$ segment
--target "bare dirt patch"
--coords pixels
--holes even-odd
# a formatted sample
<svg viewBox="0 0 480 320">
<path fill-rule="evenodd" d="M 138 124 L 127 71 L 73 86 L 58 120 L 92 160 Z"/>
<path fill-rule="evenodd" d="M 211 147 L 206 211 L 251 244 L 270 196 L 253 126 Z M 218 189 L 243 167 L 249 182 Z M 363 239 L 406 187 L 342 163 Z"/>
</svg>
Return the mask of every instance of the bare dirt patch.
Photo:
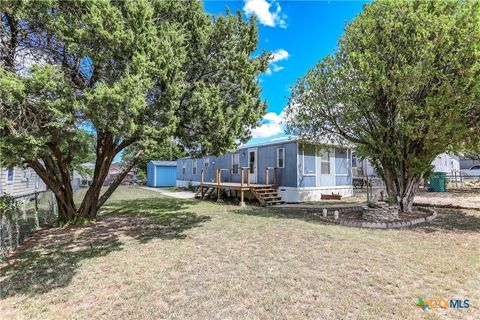
<svg viewBox="0 0 480 320">
<path fill-rule="evenodd" d="M 434 206 L 447 206 L 469 208 L 476 209 L 480 209 L 480 191 L 453 191 L 447 192 L 420 192 L 415 195 L 415 203 L 422 204 L 428 204 Z"/>
</svg>

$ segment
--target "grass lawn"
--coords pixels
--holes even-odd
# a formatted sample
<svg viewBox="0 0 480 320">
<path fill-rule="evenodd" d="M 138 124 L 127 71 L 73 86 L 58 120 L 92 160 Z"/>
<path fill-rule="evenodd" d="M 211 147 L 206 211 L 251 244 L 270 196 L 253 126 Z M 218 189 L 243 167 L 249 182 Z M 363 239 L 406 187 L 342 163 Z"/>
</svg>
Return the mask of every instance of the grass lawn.
<svg viewBox="0 0 480 320">
<path fill-rule="evenodd" d="M 40 231 L 35 234 L 9 263 L 0 268 L 0 319 L 9 319 L 222 319 L 475 319 L 480 317 L 480 211 L 439 210 L 439 218 L 432 223 L 405 230 L 370 230 L 323 224 L 300 212 L 281 213 L 274 208 L 242 207 L 203 201 L 166 198 L 159 193 L 132 187 L 121 187 L 107 203 L 98 221 L 90 225 Z M 415 306 L 418 297 L 426 299 L 469 299 L 471 307 L 467 309 L 436 309 L 425 312 Z"/>
</svg>

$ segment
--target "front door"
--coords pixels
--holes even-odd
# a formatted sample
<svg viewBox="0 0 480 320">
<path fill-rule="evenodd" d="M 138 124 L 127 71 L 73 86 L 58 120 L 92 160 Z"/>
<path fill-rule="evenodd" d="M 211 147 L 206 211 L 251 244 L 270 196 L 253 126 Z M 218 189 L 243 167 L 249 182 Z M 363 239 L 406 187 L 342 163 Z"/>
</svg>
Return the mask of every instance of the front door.
<svg viewBox="0 0 480 320">
<path fill-rule="evenodd" d="M 253 183 L 257 183 L 258 172 L 258 168 L 257 163 L 258 163 L 257 154 L 257 148 L 251 148 L 253 149 L 248 149 L 248 165 L 250 169 L 250 182 Z"/>
</svg>

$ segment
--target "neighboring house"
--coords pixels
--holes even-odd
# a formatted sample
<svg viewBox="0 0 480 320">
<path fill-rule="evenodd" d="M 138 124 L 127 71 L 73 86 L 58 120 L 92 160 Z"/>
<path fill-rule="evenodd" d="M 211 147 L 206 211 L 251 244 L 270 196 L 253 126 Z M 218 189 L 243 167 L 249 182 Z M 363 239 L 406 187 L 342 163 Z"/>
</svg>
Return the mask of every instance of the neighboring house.
<svg viewBox="0 0 480 320">
<path fill-rule="evenodd" d="M 458 156 L 453 155 L 445 153 L 443 153 L 436 157 L 436 158 L 432 163 L 433 168 L 433 172 L 442 172 L 450 174 L 460 171 L 460 161 Z M 354 157 L 353 164 L 353 169 L 354 177 L 376 177 L 377 175 L 371 164 L 368 159 L 361 161 Z"/>
<path fill-rule="evenodd" d="M 121 163 L 114 163 L 110 166 L 108 174 L 105 180 L 104 185 L 106 186 L 110 185 L 123 170 Z M 80 172 L 75 172 L 74 178 L 78 178 L 80 181 L 80 186 L 85 187 L 90 186 L 93 180 L 92 176 L 86 174 L 80 175 Z M 131 171 L 126 176 L 122 181 L 122 184 L 133 184 L 136 179 L 135 172 Z M 85 163 L 81 165 L 84 169 L 90 170 L 93 174 L 95 167 L 95 163 Z"/>
<path fill-rule="evenodd" d="M 36 192 L 41 192 L 46 190 L 46 185 L 35 172 L 32 168 L 12 167 L 0 167 L 0 195 L 7 193 L 13 196 L 17 196 L 28 195 L 32 194 Z"/>
<path fill-rule="evenodd" d="M 121 163 L 112 163 L 109 169 L 109 172 L 105 180 L 104 186 L 105 185 L 109 185 L 114 182 L 114 181 L 117 177 L 117 176 L 123 172 L 123 168 Z M 133 184 L 135 181 L 135 175 L 133 171 L 131 171 L 122 179 L 122 184 Z"/>
<path fill-rule="evenodd" d="M 147 185 L 150 187 L 161 187 L 174 186 L 176 185 L 177 163 L 176 161 L 150 161 L 147 165 Z"/>
<path fill-rule="evenodd" d="M 433 172 L 441 172 L 445 173 L 450 174 L 460 171 L 460 160 L 458 156 L 453 155 L 445 153 L 441 153 L 432 163 L 433 167 Z"/>
<path fill-rule="evenodd" d="M 250 167 L 250 183 L 255 184 L 265 184 L 265 168 L 270 168 L 270 177 L 267 183 L 271 184 L 273 180 L 273 173 L 271 168 L 276 168 L 277 176 L 278 193 L 285 202 L 296 202 L 320 200 L 322 194 L 339 194 L 343 196 L 349 196 L 353 195 L 351 156 L 351 149 L 344 148 L 333 145 L 319 145 L 304 143 L 294 139 L 275 141 L 257 145 L 241 147 L 238 151 L 219 156 L 207 156 L 201 159 L 184 158 L 177 161 L 177 178 L 176 185 L 180 187 L 196 186 L 200 184 L 202 168 L 204 172 L 204 182 L 215 182 L 216 169 L 231 169 L 222 171 L 222 181 L 241 182 L 241 167 Z"/>
</svg>

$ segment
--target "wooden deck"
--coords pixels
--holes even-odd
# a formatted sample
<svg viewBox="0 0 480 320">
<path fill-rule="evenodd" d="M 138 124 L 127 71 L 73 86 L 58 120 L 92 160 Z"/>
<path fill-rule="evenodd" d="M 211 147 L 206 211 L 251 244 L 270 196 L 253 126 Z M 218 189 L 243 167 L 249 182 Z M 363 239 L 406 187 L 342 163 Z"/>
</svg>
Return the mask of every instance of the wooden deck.
<svg viewBox="0 0 480 320">
<path fill-rule="evenodd" d="M 273 170 L 273 184 L 265 184 L 251 183 L 250 174 L 250 167 L 242 167 L 240 168 L 241 182 L 225 182 L 221 181 L 221 175 L 222 171 L 227 171 L 231 174 L 232 168 L 226 169 L 216 169 L 216 175 L 215 182 L 204 182 L 204 170 L 201 171 L 201 182 L 197 189 L 196 196 L 202 199 L 204 199 L 215 193 L 217 194 L 217 199 L 220 200 L 221 190 L 231 190 L 240 191 L 240 205 L 245 206 L 244 197 L 244 191 L 251 192 L 263 206 L 274 205 L 284 203 L 279 196 L 277 190 L 277 172 L 276 168 L 270 167 L 265 167 L 265 172 L 264 181 L 268 182 L 272 181 L 269 177 L 269 171 Z M 247 175 L 247 179 L 245 179 L 245 172 Z"/>
<path fill-rule="evenodd" d="M 218 188 L 224 190 L 230 189 L 231 190 L 240 190 L 247 191 L 251 189 L 252 188 L 257 188 L 274 187 L 274 185 L 272 184 L 257 184 L 251 183 L 248 185 L 247 183 L 241 184 L 242 183 L 228 182 L 222 182 L 219 184 L 215 182 L 205 182 L 200 185 L 201 186 L 205 187 Z"/>
</svg>

